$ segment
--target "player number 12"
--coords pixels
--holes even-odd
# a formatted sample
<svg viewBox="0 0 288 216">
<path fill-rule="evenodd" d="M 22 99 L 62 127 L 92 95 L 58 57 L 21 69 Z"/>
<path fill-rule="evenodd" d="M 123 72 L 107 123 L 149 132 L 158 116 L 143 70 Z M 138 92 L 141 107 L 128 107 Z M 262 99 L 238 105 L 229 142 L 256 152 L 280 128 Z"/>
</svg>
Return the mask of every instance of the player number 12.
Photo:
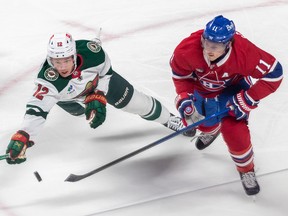
<svg viewBox="0 0 288 216">
<path fill-rule="evenodd" d="M 40 84 L 39 83 L 37 89 L 33 95 L 35 97 L 40 100 L 41 100 L 45 97 L 43 96 L 49 92 L 49 89 L 47 87 L 43 86 Z"/>
</svg>

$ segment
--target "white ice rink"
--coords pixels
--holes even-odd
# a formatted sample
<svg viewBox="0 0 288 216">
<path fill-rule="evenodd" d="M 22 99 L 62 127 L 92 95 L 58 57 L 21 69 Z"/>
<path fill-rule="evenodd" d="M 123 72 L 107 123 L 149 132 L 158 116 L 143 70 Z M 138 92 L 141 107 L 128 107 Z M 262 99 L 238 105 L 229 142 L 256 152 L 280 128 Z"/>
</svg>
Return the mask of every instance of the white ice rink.
<svg viewBox="0 0 288 216">
<path fill-rule="evenodd" d="M 288 136 L 288 85 L 284 74 L 284 80 L 278 91 L 262 101 L 257 109 L 252 112 L 250 120 L 250 127 L 254 148 L 258 179 L 261 191 L 255 202 L 245 195 L 236 170 L 221 136 L 206 150 L 198 151 L 188 137 L 178 136 L 138 155 L 79 182 L 73 183 L 63 182 L 70 173 L 80 174 L 85 173 L 157 140 L 172 132 L 159 124 L 145 121 L 137 116 L 120 111 L 108 106 L 107 120 L 104 125 L 93 131 L 83 118 L 75 118 L 55 106 L 49 115 L 47 123 L 32 148 L 27 150 L 27 161 L 19 165 L 8 165 L 4 160 L 0 162 L 0 216 L 92 216 L 97 215 L 116 216 L 193 216 L 286 216 L 288 211 Z M 285 74 L 288 67 L 288 24 L 288 0 L 243 0 L 239 1 L 221 0 L 145 0 L 88 0 L 82 1 L 68 0 L 11 0 L 2 2 L 0 10 L 0 71 L 1 76 L 0 89 L 0 154 L 4 154 L 12 134 L 17 131 L 24 115 L 26 102 L 32 92 L 34 77 L 46 54 L 46 46 L 50 35 L 56 32 L 68 31 L 77 39 L 96 37 L 101 27 L 103 47 L 111 57 L 113 68 L 129 80 L 136 88 L 157 98 L 175 113 L 174 102 L 175 93 L 168 62 L 173 51 L 178 43 L 192 32 L 201 28 L 215 16 L 221 14 L 235 21 L 237 30 L 257 45 L 275 56 L 282 64 Z M 42 177 L 43 182 L 38 182 L 32 173 L 37 170 Z"/>
</svg>

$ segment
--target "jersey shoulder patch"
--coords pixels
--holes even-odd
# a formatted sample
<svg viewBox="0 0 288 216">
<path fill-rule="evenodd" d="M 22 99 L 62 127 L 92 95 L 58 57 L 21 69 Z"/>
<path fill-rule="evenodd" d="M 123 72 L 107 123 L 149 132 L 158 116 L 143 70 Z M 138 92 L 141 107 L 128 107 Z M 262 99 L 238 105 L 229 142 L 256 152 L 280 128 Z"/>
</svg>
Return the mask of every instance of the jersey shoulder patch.
<svg viewBox="0 0 288 216">
<path fill-rule="evenodd" d="M 86 40 L 77 40 L 76 43 L 77 55 L 82 59 L 81 70 L 84 70 L 88 68 L 95 67 L 96 67 L 101 64 L 105 63 L 105 53 L 100 44 L 94 41 Z"/>
<path fill-rule="evenodd" d="M 51 81 L 52 81 L 52 82 L 57 80 L 59 78 L 59 74 L 54 68 L 50 67 L 51 68 L 47 68 L 44 72 L 44 76 L 46 80 Z"/>
<path fill-rule="evenodd" d="M 88 42 L 87 43 L 87 48 L 91 51 L 95 53 L 97 53 L 101 51 L 101 45 L 94 41 L 90 41 Z"/>
<path fill-rule="evenodd" d="M 52 84 L 59 92 L 63 90 L 67 85 L 70 80 L 71 80 L 71 76 L 70 76 L 66 78 L 61 77 L 57 71 L 49 65 L 47 61 L 45 61 L 40 70 L 37 77 L 38 79 L 42 79 Z"/>
</svg>

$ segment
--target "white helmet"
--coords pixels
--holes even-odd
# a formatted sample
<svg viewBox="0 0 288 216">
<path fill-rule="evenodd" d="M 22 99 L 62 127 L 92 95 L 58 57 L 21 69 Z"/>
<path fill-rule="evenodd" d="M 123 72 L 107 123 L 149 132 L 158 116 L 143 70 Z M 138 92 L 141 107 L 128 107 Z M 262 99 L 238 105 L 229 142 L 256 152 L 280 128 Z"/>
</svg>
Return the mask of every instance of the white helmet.
<svg viewBox="0 0 288 216">
<path fill-rule="evenodd" d="M 51 64 L 52 68 L 53 66 L 51 62 L 51 58 L 63 58 L 71 56 L 73 56 L 73 58 L 76 66 L 76 55 L 77 57 L 76 48 L 76 44 L 71 34 L 67 33 L 55 33 L 57 34 L 53 34 L 50 38 L 47 49 L 47 60 L 50 66 Z"/>
</svg>

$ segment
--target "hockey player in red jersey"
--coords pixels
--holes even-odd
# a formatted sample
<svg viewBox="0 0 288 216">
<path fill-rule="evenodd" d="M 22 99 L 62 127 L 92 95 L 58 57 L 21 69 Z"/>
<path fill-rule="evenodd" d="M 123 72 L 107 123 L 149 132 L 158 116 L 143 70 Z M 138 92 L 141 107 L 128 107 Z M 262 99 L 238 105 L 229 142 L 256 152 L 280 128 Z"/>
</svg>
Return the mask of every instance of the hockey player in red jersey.
<svg viewBox="0 0 288 216">
<path fill-rule="evenodd" d="M 232 158 L 235 163 L 240 175 L 245 192 L 249 195 L 256 195 L 260 190 L 254 171 L 253 155 L 253 151 L 248 124 L 249 113 L 258 106 L 259 101 L 277 90 L 282 80 L 282 67 L 275 57 L 259 48 L 236 31 L 234 22 L 220 15 L 207 23 L 206 28 L 195 32 L 180 42 L 176 48 L 170 61 L 173 74 L 173 80 L 176 90 L 177 96 L 175 100 L 176 106 L 184 122 L 185 123 L 195 121 L 229 107 L 230 111 L 227 115 L 216 118 L 197 127 L 201 132 L 196 141 L 196 147 L 201 150 L 209 146 L 217 137 L 221 133 Z M 251 83 L 251 78 L 256 80 L 255 84 Z"/>
</svg>

